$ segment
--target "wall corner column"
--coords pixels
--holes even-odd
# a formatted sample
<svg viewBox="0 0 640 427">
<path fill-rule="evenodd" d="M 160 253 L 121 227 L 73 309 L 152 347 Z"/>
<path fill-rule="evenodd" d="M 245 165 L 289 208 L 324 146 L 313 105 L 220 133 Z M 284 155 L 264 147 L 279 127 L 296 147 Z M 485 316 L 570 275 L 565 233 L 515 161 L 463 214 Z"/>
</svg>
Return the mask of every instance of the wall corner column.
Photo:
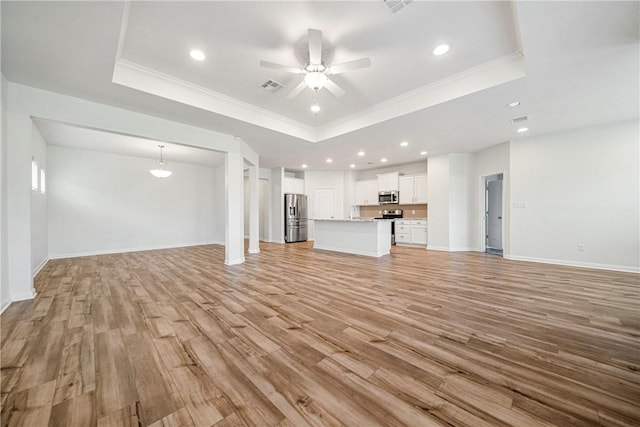
<svg viewBox="0 0 640 427">
<path fill-rule="evenodd" d="M 244 183 L 244 164 L 242 155 L 238 152 L 227 152 L 225 159 L 225 201 L 226 208 L 225 231 L 225 265 L 241 264 L 245 261 L 244 254 L 244 201 L 243 197 Z"/>
<path fill-rule="evenodd" d="M 7 260 L 8 278 L 11 302 L 35 298 L 36 293 L 33 284 L 31 260 L 31 172 L 32 144 L 31 140 L 32 124 L 32 119 L 26 114 L 7 111 L 7 174 Z"/>
<path fill-rule="evenodd" d="M 259 206 L 259 196 L 258 192 L 259 180 L 259 170 L 258 165 L 249 165 L 249 205 L 250 209 L 249 216 L 249 253 L 254 254 L 260 252 L 259 241 L 259 215 L 260 211 Z"/>
</svg>

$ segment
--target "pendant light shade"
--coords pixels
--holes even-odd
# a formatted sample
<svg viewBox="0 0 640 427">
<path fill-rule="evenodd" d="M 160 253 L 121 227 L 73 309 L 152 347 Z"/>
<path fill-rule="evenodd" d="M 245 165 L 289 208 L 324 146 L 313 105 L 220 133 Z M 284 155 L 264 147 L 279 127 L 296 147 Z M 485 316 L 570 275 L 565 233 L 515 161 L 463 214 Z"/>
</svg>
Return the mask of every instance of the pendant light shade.
<svg viewBox="0 0 640 427">
<path fill-rule="evenodd" d="M 158 165 L 157 167 L 150 170 L 150 173 L 154 176 L 160 178 L 164 178 L 168 177 L 172 174 L 171 170 L 166 169 L 166 162 L 163 158 L 163 156 L 162 151 L 164 147 L 163 145 L 159 145 L 160 151 L 160 160 L 158 161 Z"/>
</svg>

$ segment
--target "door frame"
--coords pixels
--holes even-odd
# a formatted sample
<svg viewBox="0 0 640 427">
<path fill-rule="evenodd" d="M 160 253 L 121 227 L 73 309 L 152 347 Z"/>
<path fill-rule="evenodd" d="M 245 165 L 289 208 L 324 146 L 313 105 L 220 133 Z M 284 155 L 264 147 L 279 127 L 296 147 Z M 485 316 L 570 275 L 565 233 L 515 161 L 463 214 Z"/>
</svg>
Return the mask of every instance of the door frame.
<svg viewBox="0 0 640 427">
<path fill-rule="evenodd" d="M 502 201 L 501 205 L 502 223 L 502 256 L 504 257 L 506 250 L 506 227 L 507 219 L 506 212 L 507 198 L 505 197 L 506 189 L 506 174 L 502 171 L 492 173 L 483 175 L 480 176 L 478 204 L 479 212 L 479 231 L 478 235 L 480 252 L 487 252 L 487 234 L 488 226 L 486 214 L 488 210 L 487 182 L 494 180 L 497 176 L 502 175 Z"/>
</svg>

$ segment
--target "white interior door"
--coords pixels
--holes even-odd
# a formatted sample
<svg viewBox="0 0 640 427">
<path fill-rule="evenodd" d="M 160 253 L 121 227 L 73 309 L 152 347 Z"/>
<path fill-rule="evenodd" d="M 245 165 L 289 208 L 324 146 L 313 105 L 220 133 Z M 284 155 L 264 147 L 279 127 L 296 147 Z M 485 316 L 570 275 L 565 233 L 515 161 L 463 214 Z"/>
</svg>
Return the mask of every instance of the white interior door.
<svg viewBox="0 0 640 427">
<path fill-rule="evenodd" d="M 501 250 L 503 249 L 502 240 L 502 204 L 503 182 L 502 180 L 487 181 L 487 248 Z"/>
<path fill-rule="evenodd" d="M 314 190 L 314 219 L 331 219 L 335 217 L 335 188 L 320 188 Z"/>
</svg>

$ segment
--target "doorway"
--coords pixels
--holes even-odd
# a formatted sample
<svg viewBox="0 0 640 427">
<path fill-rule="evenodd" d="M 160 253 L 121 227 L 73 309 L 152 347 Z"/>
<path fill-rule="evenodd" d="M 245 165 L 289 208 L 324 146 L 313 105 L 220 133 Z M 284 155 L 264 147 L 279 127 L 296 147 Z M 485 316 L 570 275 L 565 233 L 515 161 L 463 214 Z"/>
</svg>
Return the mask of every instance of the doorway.
<svg viewBox="0 0 640 427">
<path fill-rule="evenodd" d="M 502 256 L 503 254 L 503 173 L 486 177 L 485 184 L 485 252 Z"/>
<path fill-rule="evenodd" d="M 270 207 L 270 194 L 269 181 L 265 179 L 260 178 L 258 182 L 258 191 L 259 203 L 258 207 L 259 211 L 259 241 L 271 241 Z M 251 208 L 249 200 L 249 181 L 247 177 L 244 178 L 244 222 L 245 238 L 248 239 L 248 235 L 250 218 L 250 210 Z"/>
</svg>

